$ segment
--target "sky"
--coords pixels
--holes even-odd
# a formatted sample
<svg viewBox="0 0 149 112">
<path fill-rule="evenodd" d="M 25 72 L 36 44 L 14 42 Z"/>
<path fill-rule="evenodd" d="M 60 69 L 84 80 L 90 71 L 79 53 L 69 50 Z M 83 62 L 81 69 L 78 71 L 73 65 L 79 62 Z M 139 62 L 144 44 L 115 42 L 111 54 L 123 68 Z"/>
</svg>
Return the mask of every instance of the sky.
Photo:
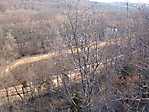
<svg viewBox="0 0 149 112">
<path fill-rule="evenodd" d="M 89 0 L 92 1 L 105 2 L 109 3 L 110 2 L 127 2 L 128 1 L 132 3 L 148 3 L 149 5 L 149 0 Z"/>
</svg>

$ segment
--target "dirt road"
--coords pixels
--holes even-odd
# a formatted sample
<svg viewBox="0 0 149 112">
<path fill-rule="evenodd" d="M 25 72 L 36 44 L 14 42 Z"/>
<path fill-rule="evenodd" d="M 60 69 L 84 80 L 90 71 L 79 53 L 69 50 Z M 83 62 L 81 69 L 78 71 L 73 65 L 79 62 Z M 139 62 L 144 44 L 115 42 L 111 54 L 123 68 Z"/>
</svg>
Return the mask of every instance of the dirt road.
<svg viewBox="0 0 149 112">
<path fill-rule="evenodd" d="M 5 67 L 3 67 L 2 73 L 5 73 L 6 74 L 11 71 L 17 67 L 21 65 L 29 64 L 40 61 L 47 60 L 53 57 L 59 56 L 60 55 L 59 52 L 53 52 L 51 53 L 50 53 L 39 55 L 29 57 L 25 57 L 17 60 L 14 62 L 10 64 Z M 108 43 L 109 42 L 102 42 L 97 45 L 98 48 L 106 46 Z M 61 52 L 65 54 L 71 54 L 71 51 L 69 50 L 62 50 Z M 94 43 L 91 47 L 92 48 L 96 47 L 95 46 Z M 78 51 L 74 49 L 74 52 L 76 52 Z"/>
</svg>

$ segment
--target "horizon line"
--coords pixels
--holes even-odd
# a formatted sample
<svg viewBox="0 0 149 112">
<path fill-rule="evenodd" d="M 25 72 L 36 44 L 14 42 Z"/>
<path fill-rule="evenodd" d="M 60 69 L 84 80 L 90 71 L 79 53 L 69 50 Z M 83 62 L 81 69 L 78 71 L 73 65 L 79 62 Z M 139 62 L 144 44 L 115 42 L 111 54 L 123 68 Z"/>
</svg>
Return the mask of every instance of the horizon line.
<svg viewBox="0 0 149 112">
<path fill-rule="evenodd" d="M 149 2 L 146 1 L 145 3 L 145 1 L 141 2 L 141 0 L 137 1 L 132 1 L 128 0 L 122 1 L 118 0 L 120 1 L 116 0 L 113 1 L 113 0 L 112 1 L 108 0 L 109 1 L 104 0 L 88 0 L 94 2 L 107 3 L 128 3 L 126 2 L 130 3 L 143 4 L 149 4 Z"/>
</svg>

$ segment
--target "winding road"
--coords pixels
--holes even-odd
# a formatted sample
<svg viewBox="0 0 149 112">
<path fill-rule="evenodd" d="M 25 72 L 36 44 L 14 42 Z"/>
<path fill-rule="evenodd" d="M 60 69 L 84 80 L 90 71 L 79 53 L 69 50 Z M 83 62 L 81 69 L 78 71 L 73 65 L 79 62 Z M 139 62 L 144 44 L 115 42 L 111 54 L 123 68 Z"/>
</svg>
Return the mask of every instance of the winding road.
<svg viewBox="0 0 149 112">
<path fill-rule="evenodd" d="M 50 53 L 39 55 L 29 57 L 25 57 L 17 60 L 11 63 L 5 67 L 4 66 L 2 70 L 1 70 L 4 75 L 3 77 L 6 77 L 11 71 L 16 69 L 16 68 L 20 66 L 22 67 L 22 65 L 30 64 L 41 61 L 47 60 L 54 57 L 59 56 L 60 56 L 62 55 L 58 52 L 54 52 Z M 100 43 L 95 45 L 95 44 L 90 45 L 90 48 L 96 48 L 94 47 L 100 48 L 105 47 L 109 45 L 115 44 L 115 43 L 111 41 L 106 41 L 108 42 L 100 42 Z M 80 76 L 78 71 L 71 71 L 70 75 L 68 76 L 71 80 L 75 81 L 79 81 L 80 80 Z M 52 81 L 56 88 L 57 87 L 59 86 L 57 81 L 57 77 L 53 77 L 52 80 Z M 64 50 L 60 51 L 64 54 L 66 53 L 67 54 L 71 54 L 71 50 Z M 0 92 L 0 96 L 5 93 L 5 89 L 1 89 Z M 12 88 L 12 91 L 15 92 L 15 88 L 13 91 L 13 87 L 9 87 L 7 88 L 9 91 L 9 88 Z M 20 84 L 21 85 L 16 85 L 16 88 L 19 87 L 23 86 Z M 77 52 L 77 49 L 73 49 L 74 53 Z M 101 62 L 100 66 L 102 67 L 103 64 Z M 81 50 L 82 49 L 79 49 L 79 53 Z M 61 79 L 58 80 L 61 82 Z"/>
<path fill-rule="evenodd" d="M 11 71 L 17 67 L 21 65 L 30 64 L 36 62 L 51 59 L 49 58 L 60 56 L 60 53 L 58 52 L 53 52 L 51 53 L 50 53 L 39 55 L 29 57 L 25 57 L 17 60 L 16 61 L 11 63 L 5 67 L 4 67 L 2 71 L 4 72 L 1 72 L 6 74 Z M 98 44 L 97 47 L 98 48 L 100 48 L 105 46 L 109 43 L 107 42 L 102 42 Z M 64 54 L 71 54 L 71 50 L 62 50 L 61 52 Z M 96 46 L 93 44 L 92 43 L 91 48 L 93 48 Z M 76 48 L 75 50 L 74 48 L 74 53 L 77 52 Z"/>
</svg>

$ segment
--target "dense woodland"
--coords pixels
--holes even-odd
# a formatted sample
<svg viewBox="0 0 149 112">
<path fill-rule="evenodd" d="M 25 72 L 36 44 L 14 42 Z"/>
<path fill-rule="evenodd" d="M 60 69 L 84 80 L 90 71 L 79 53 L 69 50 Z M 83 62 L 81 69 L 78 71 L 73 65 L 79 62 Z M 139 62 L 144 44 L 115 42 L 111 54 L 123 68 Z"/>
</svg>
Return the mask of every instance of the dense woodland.
<svg viewBox="0 0 149 112">
<path fill-rule="evenodd" d="M 86 0 L 1 0 L 0 3 L 0 112 L 149 112 L 149 5 L 145 4 L 119 3 L 99 3 Z"/>
</svg>

